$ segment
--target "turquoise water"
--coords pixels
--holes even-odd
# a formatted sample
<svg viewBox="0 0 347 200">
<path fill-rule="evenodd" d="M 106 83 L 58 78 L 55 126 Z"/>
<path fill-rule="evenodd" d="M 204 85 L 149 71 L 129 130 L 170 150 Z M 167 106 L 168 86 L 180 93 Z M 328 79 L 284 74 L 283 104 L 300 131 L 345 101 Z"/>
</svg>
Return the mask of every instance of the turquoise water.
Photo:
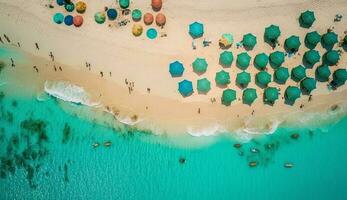
<svg viewBox="0 0 347 200">
<path fill-rule="evenodd" d="M 82 199 L 142 199 L 283 199 L 346 199 L 347 159 L 345 152 L 347 137 L 347 118 L 323 131 L 319 130 L 297 130 L 279 129 L 272 135 L 257 139 L 243 145 L 240 150 L 233 147 L 234 141 L 221 136 L 214 144 L 193 148 L 185 148 L 163 143 L 154 139 L 159 137 L 134 131 L 120 132 L 115 129 L 80 118 L 63 107 L 70 106 L 78 110 L 88 108 L 61 102 L 52 98 L 40 102 L 33 98 L 23 98 L 7 95 L 3 85 L 1 96 L 0 150 L 1 164 L 0 199 Z M 294 168 L 288 169 L 283 167 L 284 162 L 291 162 L 295 164 Z M 254 168 L 248 166 L 248 161 L 258 161 L 259 165 Z M 300 133 L 299 139 L 295 140 L 289 136 L 293 133 Z M 259 153 L 250 152 L 251 146 L 259 149 Z M 104 147 L 103 142 L 111 141 L 111 147 Z M 100 146 L 95 148 L 91 145 L 99 141 Z M 186 159 L 183 164 L 179 160 Z M 271 143 L 271 148 L 265 149 Z"/>
<path fill-rule="evenodd" d="M 0 84 L 0 199 L 154 199 L 289 199 L 330 199 L 339 200 L 347 199 L 345 191 L 347 176 L 347 157 L 345 153 L 347 137 L 347 116 L 336 124 L 318 129 L 289 129 L 279 128 L 274 134 L 255 139 L 239 148 L 233 147 L 236 142 L 225 136 L 214 137 L 214 142 L 201 146 L 188 147 L 178 146 L 166 136 L 158 136 L 134 130 L 129 127 L 111 127 L 112 117 L 105 113 L 96 118 L 96 112 L 87 107 L 71 104 L 46 96 L 44 101 L 38 101 L 35 94 L 28 96 L 19 95 L 22 91 L 13 92 L 11 77 L 6 76 L 7 84 Z M 17 56 L 12 52 L 2 51 L 0 57 Z M 294 163 L 294 167 L 290 169 L 283 167 L 286 162 Z M 251 161 L 256 161 L 259 165 L 253 168 L 248 166 Z M 292 139 L 292 133 L 300 134 L 298 139 Z M 191 140 L 210 140 L 205 138 L 187 138 Z M 0 72 L 0 81 L 5 79 L 4 72 Z M 258 149 L 258 153 L 251 152 L 252 147 Z M 108 147 L 103 146 L 105 142 L 111 145 Z M 93 147 L 97 142 L 99 147 Z"/>
</svg>

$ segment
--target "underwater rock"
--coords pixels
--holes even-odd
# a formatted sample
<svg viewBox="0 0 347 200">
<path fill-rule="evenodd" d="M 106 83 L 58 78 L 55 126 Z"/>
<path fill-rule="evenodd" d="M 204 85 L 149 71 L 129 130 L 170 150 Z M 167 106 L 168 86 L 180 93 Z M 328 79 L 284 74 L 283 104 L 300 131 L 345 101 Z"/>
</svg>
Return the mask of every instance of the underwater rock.
<svg viewBox="0 0 347 200">
<path fill-rule="evenodd" d="M 233 145 L 235 148 L 241 148 L 242 146 L 242 144 L 238 143 L 237 143 Z"/>
<path fill-rule="evenodd" d="M 336 104 L 334 105 L 333 105 L 330 107 L 331 111 L 334 111 L 338 109 L 340 107 Z"/>
<path fill-rule="evenodd" d="M 255 161 L 251 161 L 250 163 L 249 161 L 249 166 L 252 167 L 256 167 L 258 163 Z"/>
<path fill-rule="evenodd" d="M 293 133 L 292 135 L 291 133 L 291 138 L 296 140 L 301 136 L 297 133 Z"/>
<path fill-rule="evenodd" d="M 180 157 L 179 160 L 180 165 L 181 164 L 185 164 L 186 160 L 184 157 Z"/>
<path fill-rule="evenodd" d="M 68 173 L 68 166 L 65 162 L 63 169 L 64 169 L 64 182 L 67 183 L 69 182 Z"/>
<path fill-rule="evenodd" d="M 0 74 L 1 72 L 5 67 L 5 63 L 2 61 L 0 61 Z"/>
<path fill-rule="evenodd" d="M 66 144 L 70 139 L 71 130 L 70 126 L 66 123 L 65 123 L 63 131 L 63 136 L 62 143 Z"/>
</svg>

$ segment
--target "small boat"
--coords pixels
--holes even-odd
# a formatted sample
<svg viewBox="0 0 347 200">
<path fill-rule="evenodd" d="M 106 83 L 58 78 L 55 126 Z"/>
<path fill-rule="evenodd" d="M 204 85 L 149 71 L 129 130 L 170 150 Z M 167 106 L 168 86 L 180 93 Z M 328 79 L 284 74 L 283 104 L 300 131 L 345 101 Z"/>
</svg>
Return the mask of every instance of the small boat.
<svg viewBox="0 0 347 200">
<path fill-rule="evenodd" d="M 104 142 L 104 144 L 105 147 L 110 147 L 112 143 L 110 142 L 112 141 L 108 141 Z"/>
<path fill-rule="evenodd" d="M 249 166 L 252 167 L 256 167 L 257 166 L 257 162 L 255 161 L 251 161 L 250 163 L 249 161 Z"/>
<path fill-rule="evenodd" d="M 254 153 L 259 153 L 260 150 L 256 148 L 251 148 L 251 152 Z"/>
<path fill-rule="evenodd" d="M 284 167 L 286 168 L 290 168 L 294 167 L 294 164 L 292 163 L 284 163 Z"/>
<path fill-rule="evenodd" d="M 292 139 L 297 139 L 301 136 L 297 133 L 293 133 L 291 136 Z"/>
<path fill-rule="evenodd" d="M 233 145 L 235 148 L 241 148 L 243 146 L 239 143 L 237 143 Z"/>
<path fill-rule="evenodd" d="M 99 147 L 100 144 L 96 142 L 97 143 L 92 144 L 93 148 L 95 148 Z"/>
</svg>

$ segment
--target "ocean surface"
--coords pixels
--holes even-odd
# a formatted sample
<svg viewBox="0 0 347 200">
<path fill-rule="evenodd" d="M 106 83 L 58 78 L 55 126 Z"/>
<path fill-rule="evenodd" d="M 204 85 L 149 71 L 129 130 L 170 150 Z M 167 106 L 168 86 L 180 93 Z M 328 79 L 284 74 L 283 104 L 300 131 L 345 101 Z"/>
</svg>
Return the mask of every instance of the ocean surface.
<svg viewBox="0 0 347 200">
<path fill-rule="evenodd" d="M 15 94 L 10 83 L 2 83 L 0 79 L 0 199 L 145 199 L 264 199 L 268 200 L 317 199 L 347 200 L 347 154 L 347 116 L 333 124 L 319 128 L 307 127 L 301 129 L 279 128 L 272 134 L 260 137 L 243 144 L 238 148 L 234 147 L 238 142 L 225 135 L 210 137 L 194 137 L 187 134 L 182 140 L 196 141 L 191 144 L 178 145 L 177 141 L 165 135 L 157 136 L 153 133 L 142 132 L 125 125 L 114 125 L 117 121 L 106 112 L 101 112 L 80 104 L 65 102 L 45 94 L 20 95 L 23 89 L 19 87 Z M 292 169 L 284 167 L 285 163 L 293 163 Z M 257 167 L 250 167 L 249 162 L 257 162 Z M 4 77 L 1 73 L 0 78 Z"/>
</svg>

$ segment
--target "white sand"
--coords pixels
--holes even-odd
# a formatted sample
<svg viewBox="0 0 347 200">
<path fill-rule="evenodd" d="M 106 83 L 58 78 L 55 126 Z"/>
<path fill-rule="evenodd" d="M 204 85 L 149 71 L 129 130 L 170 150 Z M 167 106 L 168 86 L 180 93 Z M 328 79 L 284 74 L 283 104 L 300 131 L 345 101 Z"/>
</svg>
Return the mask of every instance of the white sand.
<svg viewBox="0 0 347 200">
<path fill-rule="evenodd" d="M 185 0 L 164 1 L 162 12 L 167 16 L 167 25 L 158 33 L 167 33 L 168 37 L 149 40 L 143 35 L 137 38 L 130 33 L 133 22 L 125 27 L 108 27 L 106 23 L 100 26 L 94 22 L 93 13 L 103 10 L 104 6 L 112 6 L 111 1 L 101 1 L 86 0 L 88 7 L 84 15 L 85 22 L 81 28 L 70 27 L 54 24 L 52 20 L 53 13 L 65 11 L 61 6 L 54 9 L 45 7 L 46 1 L 35 0 L 31 1 L 16 0 L 10 1 L 0 0 L 0 16 L 1 32 L 7 34 L 15 45 L 19 40 L 22 49 L 33 65 L 15 68 L 12 73 L 25 74 L 28 82 L 34 82 L 28 72 L 37 78 L 37 83 L 42 90 L 44 80 L 58 80 L 69 81 L 83 87 L 102 103 L 118 112 L 122 117 L 135 115 L 144 120 L 136 125 L 140 128 L 173 133 L 184 133 L 188 130 L 195 132 L 206 129 L 212 132 L 234 131 L 245 125 L 259 129 L 271 129 L 270 122 L 279 121 L 285 124 L 294 125 L 303 120 L 302 113 L 326 113 L 332 105 L 346 103 L 347 92 L 346 85 L 333 92 L 328 91 L 325 83 L 318 83 L 317 88 L 313 93 L 313 101 L 307 103 L 308 96 L 301 97 L 293 106 L 284 105 L 284 99 L 280 99 L 272 106 L 262 104 L 262 90 L 254 84 L 254 75 L 257 71 L 252 64 L 247 71 L 252 74 L 252 82 L 249 86 L 257 89 L 259 97 L 252 106 L 244 105 L 239 101 L 233 102 L 231 106 L 227 107 L 220 104 L 220 98 L 223 90 L 215 86 L 214 81 L 215 73 L 223 68 L 218 64 L 219 52 L 218 39 L 222 33 L 232 33 L 236 42 L 241 41 L 243 34 L 250 32 L 257 36 L 258 44 L 249 54 L 253 57 L 260 52 L 271 53 L 272 49 L 263 40 L 264 28 L 271 24 L 279 25 L 282 32 L 280 39 L 281 46 L 275 49 L 283 51 L 283 41 L 292 34 L 300 36 L 302 45 L 296 57 L 287 58 L 283 65 L 290 69 L 301 63 L 301 55 L 308 49 L 302 44 L 306 32 L 316 30 L 322 34 L 331 26 L 335 26 L 335 31 L 342 37 L 347 28 L 347 19 L 343 18 L 341 22 L 333 23 L 334 14 L 340 13 L 347 18 L 347 3 L 343 0 L 312 1 L 294 0 L 289 3 L 285 0 L 254 1 L 248 0 L 239 1 L 219 0 L 183 1 Z M 206 77 L 211 80 L 213 87 L 208 95 L 200 95 L 196 93 L 184 99 L 177 91 L 177 83 L 184 79 L 190 79 L 196 86 L 196 79 Z M 188 33 L 188 25 L 196 20 L 205 24 L 205 36 L 195 41 L 199 44 L 197 50 L 192 50 L 191 45 L 192 40 Z M 310 29 L 300 28 L 297 19 L 301 12 L 307 9 L 314 10 L 317 20 Z M 236 49 L 235 44 L 231 49 L 234 55 L 233 67 L 225 69 L 231 73 L 231 83 L 228 87 L 237 90 L 237 96 L 241 98 L 242 92 L 234 83 L 237 73 L 241 71 L 236 66 L 236 55 L 245 49 Z M 194 73 L 190 65 L 196 57 L 205 57 L 209 65 L 208 70 L 204 75 L 199 76 Z M 183 62 L 186 68 L 183 78 L 172 78 L 168 72 L 168 64 L 176 60 Z M 131 8 L 140 8 L 143 13 L 151 12 L 150 1 L 139 0 L 132 3 Z M 124 82 L 125 78 L 135 82 L 134 92 L 130 95 Z M 283 87 L 273 82 L 270 86 L 280 87 L 282 97 L 286 86 L 298 84 L 290 80 Z M 210 47 L 203 48 L 201 44 L 204 38 L 214 41 Z M 347 59 L 344 53 L 338 67 L 346 69 Z M 63 67 L 63 72 L 54 72 L 53 64 Z M 54 53 L 56 63 L 49 61 L 49 51 Z M 36 74 L 31 66 L 37 65 L 41 73 Z M 88 71 L 85 65 L 86 61 L 92 64 L 92 70 Z M 209 100 L 214 96 L 218 101 L 213 104 Z M 39 42 L 40 50 L 35 49 L 35 42 Z M 323 55 L 323 49 L 319 44 L 317 48 Z M 99 72 L 104 71 L 104 78 L 100 77 Z M 313 75 L 315 67 L 307 73 Z M 299 105 L 304 103 L 304 108 L 300 110 Z M 147 88 L 151 88 L 151 93 L 147 94 Z M 255 109 L 255 115 L 251 116 L 251 111 Z M 274 71 L 268 65 L 269 73 Z M 201 114 L 196 113 L 200 107 Z M 112 71 L 112 78 L 108 75 Z M 331 67 L 333 72 L 336 67 Z"/>
</svg>

